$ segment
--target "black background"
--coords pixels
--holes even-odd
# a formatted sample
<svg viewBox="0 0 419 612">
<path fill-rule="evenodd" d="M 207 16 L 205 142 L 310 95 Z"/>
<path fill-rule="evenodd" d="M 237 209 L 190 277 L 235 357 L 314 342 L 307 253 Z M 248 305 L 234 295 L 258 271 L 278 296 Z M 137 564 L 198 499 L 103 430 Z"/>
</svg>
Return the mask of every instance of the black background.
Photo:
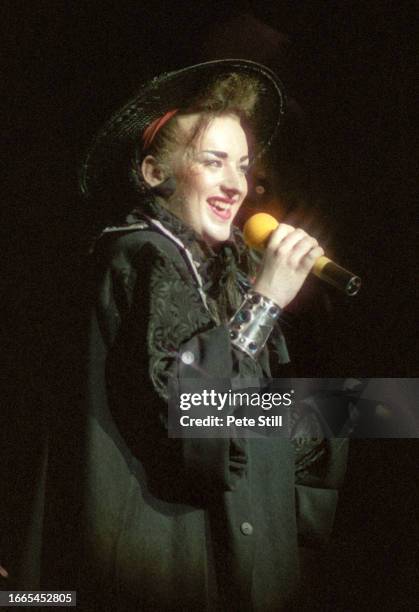
<svg viewBox="0 0 419 612">
<path fill-rule="evenodd" d="M 302 376 L 417 377 L 416 323 L 417 301 L 415 179 L 414 132 L 416 15 L 414 2 L 247 2 L 218 4 L 201 1 L 189 5 L 158 0 L 151 2 L 2 2 L 6 66 L 4 106 L 6 186 L 3 191 L 4 260 L 7 265 L 5 301 L 11 307 L 6 314 L 4 374 L 11 387 L 5 397 L 12 412 L 7 429 L 6 472 L 20 472 L 27 492 L 18 503 L 19 509 L 31 501 L 31 479 L 42 442 L 45 409 L 60 392 L 78 387 L 71 363 L 79 353 L 84 327 L 82 320 L 82 255 L 96 211 L 88 209 L 77 193 L 77 172 L 83 153 L 100 124 L 134 92 L 138 84 L 155 74 L 216 57 L 239 56 L 262 60 L 280 73 L 306 127 L 289 127 L 288 160 L 284 206 L 291 209 L 300 200 L 323 215 L 337 259 L 361 275 L 364 285 L 358 297 L 349 300 L 314 283 L 289 334 Z M 394 609 L 411 609 L 415 598 L 417 551 L 417 444 L 412 441 L 361 441 L 353 446 L 349 473 L 338 518 L 337 599 L 345 610 L 379 605 Z M 326 307 L 324 321 L 302 316 L 315 310 L 316 295 Z M 240 15 L 258 22 L 259 31 L 234 27 Z M 12 528 L 17 532 L 26 519 L 23 512 Z M 271 37 L 274 30 L 282 35 L 278 41 Z"/>
</svg>

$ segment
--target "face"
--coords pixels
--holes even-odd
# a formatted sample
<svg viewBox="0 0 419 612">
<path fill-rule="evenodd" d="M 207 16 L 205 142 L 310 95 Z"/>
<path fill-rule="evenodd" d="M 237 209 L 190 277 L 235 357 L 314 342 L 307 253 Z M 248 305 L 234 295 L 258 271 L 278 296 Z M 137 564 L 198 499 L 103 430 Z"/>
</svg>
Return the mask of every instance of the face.
<svg viewBox="0 0 419 612">
<path fill-rule="evenodd" d="M 230 235 L 231 225 L 247 193 L 246 172 L 249 164 L 247 139 L 238 117 L 231 115 L 214 117 L 187 149 L 174 156 L 170 169 L 176 181 L 176 191 L 168 203 L 171 210 L 208 243 L 213 246 L 228 239 Z M 187 135 L 196 123 L 199 115 L 189 115 L 179 118 L 179 126 Z"/>
</svg>

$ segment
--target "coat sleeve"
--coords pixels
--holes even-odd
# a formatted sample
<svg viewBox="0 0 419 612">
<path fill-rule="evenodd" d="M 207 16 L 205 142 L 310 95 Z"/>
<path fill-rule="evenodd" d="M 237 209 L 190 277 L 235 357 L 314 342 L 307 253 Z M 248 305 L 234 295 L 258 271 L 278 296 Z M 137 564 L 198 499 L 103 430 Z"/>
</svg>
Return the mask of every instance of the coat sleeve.
<svg viewBox="0 0 419 612">
<path fill-rule="evenodd" d="M 113 246 L 110 261 L 104 266 L 97 311 L 100 327 L 108 346 L 106 373 L 108 402 L 118 427 L 133 453 L 152 474 L 161 481 L 162 472 L 173 477 L 172 486 L 177 483 L 186 489 L 211 495 L 218 492 L 233 489 L 246 470 L 247 459 L 244 444 L 227 438 L 192 438 L 170 439 L 167 432 L 168 388 L 170 380 L 176 382 L 180 394 L 190 379 L 196 379 L 199 384 L 231 379 L 238 367 L 238 357 L 232 349 L 227 328 L 212 323 L 187 270 L 176 249 L 163 237 L 153 235 L 153 242 L 147 242 L 142 235 L 138 245 L 138 233 L 118 240 Z"/>
</svg>

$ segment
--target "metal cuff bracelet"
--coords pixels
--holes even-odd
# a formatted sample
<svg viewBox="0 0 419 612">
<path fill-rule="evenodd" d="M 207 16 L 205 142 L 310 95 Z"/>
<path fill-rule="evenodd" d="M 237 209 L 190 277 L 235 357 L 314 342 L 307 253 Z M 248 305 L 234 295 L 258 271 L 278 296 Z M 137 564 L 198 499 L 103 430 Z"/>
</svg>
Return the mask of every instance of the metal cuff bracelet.
<svg viewBox="0 0 419 612">
<path fill-rule="evenodd" d="M 253 358 L 257 358 L 263 349 L 282 311 L 280 307 L 274 302 L 268 298 L 256 292 L 251 291 L 246 295 L 242 304 L 228 325 L 232 344 Z"/>
</svg>

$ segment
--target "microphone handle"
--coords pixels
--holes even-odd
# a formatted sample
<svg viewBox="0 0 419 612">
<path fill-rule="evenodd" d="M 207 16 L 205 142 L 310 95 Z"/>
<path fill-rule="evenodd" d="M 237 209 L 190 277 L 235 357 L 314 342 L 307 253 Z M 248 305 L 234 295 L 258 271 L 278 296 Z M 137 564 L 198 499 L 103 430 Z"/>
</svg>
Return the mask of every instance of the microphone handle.
<svg viewBox="0 0 419 612">
<path fill-rule="evenodd" d="M 349 271 L 338 265 L 325 256 L 321 256 L 316 261 L 311 271 L 316 276 L 322 280 L 343 291 L 349 296 L 353 296 L 357 294 L 361 286 L 361 278 Z"/>
</svg>

